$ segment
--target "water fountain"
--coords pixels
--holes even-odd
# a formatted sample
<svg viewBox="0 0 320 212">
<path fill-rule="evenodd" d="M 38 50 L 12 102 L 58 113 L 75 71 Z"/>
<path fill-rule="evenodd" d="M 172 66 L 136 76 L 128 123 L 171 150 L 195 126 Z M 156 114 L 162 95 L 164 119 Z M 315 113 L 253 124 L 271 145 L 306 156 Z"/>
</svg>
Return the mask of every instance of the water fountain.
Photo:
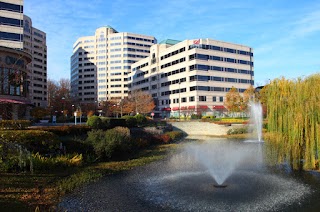
<svg viewBox="0 0 320 212">
<path fill-rule="evenodd" d="M 254 134 L 255 132 L 257 139 L 258 142 L 262 142 L 262 127 L 263 121 L 262 106 L 260 102 L 250 102 L 250 105 L 249 103 L 251 110 L 250 127 Z"/>
</svg>

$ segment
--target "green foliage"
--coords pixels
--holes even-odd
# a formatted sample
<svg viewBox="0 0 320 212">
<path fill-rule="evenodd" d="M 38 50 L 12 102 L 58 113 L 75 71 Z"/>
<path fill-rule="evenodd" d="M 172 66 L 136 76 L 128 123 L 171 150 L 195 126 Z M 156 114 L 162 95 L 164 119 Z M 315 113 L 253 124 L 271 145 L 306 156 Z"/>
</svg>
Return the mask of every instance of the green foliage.
<svg viewBox="0 0 320 212">
<path fill-rule="evenodd" d="M 93 128 L 94 129 L 101 129 L 103 127 L 101 118 L 98 116 L 93 116 L 89 117 L 87 121 L 87 125 Z"/>
<path fill-rule="evenodd" d="M 146 123 L 147 121 L 147 119 L 144 115 L 140 114 L 136 114 L 135 117 L 137 121 L 138 126 L 139 125 L 142 125 Z"/>
<path fill-rule="evenodd" d="M 175 141 L 181 139 L 183 137 L 183 133 L 180 131 L 172 131 L 164 133 L 169 136 L 172 141 Z"/>
<path fill-rule="evenodd" d="M 127 157 L 126 152 L 127 154 L 130 150 L 132 146 L 130 140 L 131 136 L 130 135 L 130 131 L 128 128 L 120 127 L 115 127 L 115 128 L 105 131 L 105 132 L 101 130 L 92 131 L 88 133 L 88 137 L 86 141 L 92 144 L 93 147 L 95 152 L 99 158 L 116 158 Z"/>
<path fill-rule="evenodd" d="M 132 116 L 124 116 L 121 118 L 124 118 L 126 122 L 126 126 L 130 128 L 137 126 L 137 121 L 136 117 Z"/>
<path fill-rule="evenodd" d="M 202 116 L 202 118 L 200 119 L 204 120 L 208 119 L 212 120 L 216 117 L 213 115 L 210 116 L 210 115 L 206 116 Z"/>
<path fill-rule="evenodd" d="M 107 117 L 101 117 L 102 124 L 102 128 L 105 129 L 110 129 L 112 124 L 111 121 L 111 119 Z"/>
<path fill-rule="evenodd" d="M 0 123 L 0 128 L 1 130 L 6 129 L 4 130 L 11 129 L 16 129 L 14 130 L 21 129 L 19 130 L 25 129 L 30 126 L 31 126 L 31 121 L 27 120 L 1 120 Z"/>
<path fill-rule="evenodd" d="M 41 130 L 51 132 L 59 136 L 74 135 L 80 135 L 85 134 L 92 129 L 90 128 L 92 127 L 81 125 L 74 125 L 70 126 L 54 126 L 36 127 L 32 128 L 35 130 Z"/>
<path fill-rule="evenodd" d="M 4 131 L 0 131 L 0 137 L 1 141 L 19 144 L 23 146 L 28 150 L 32 152 L 48 153 L 53 151 L 59 147 L 59 142 L 58 137 L 54 134 L 50 132 L 38 130 L 2 130 Z"/>
<path fill-rule="evenodd" d="M 73 167 L 82 165 L 83 159 L 82 154 L 68 155 L 60 155 L 53 157 L 46 157 L 42 156 L 38 153 L 34 154 L 32 154 L 32 157 L 33 167 L 35 171 L 50 171 L 59 169 L 63 169 L 69 167 Z"/>
<path fill-rule="evenodd" d="M 242 134 L 248 133 L 248 128 L 246 127 L 243 127 L 239 128 L 232 128 L 227 131 L 227 135 Z"/>
<path fill-rule="evenodd" d="M 191 117 L 191 119 L 201 119 L 202 117 L 202 115 L 200 114 L 192 114 Z"/>
<path fill-rule="evenodd" d="M 319 148 L 320 150 L 320 84 L 320 73 L 303 79 L 289 80 L 283 78 L 273 80 L 269 85 L 265 86 L 264 90 L 266 105 L 268 109 L 267 119 L 268 119 L 268 132 L 269 137 L 266 138 L 274 148 L 274 152 L 277 152 L 276 156 L 279 162 L 289 162 L 294 169 L 320 169 Z"/>
</svg>

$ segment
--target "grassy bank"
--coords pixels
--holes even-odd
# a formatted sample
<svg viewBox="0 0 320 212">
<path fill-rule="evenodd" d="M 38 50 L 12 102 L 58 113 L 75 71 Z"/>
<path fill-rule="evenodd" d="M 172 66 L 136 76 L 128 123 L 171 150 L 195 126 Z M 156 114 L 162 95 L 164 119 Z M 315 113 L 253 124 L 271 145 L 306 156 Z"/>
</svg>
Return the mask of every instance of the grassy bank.
<svg viewBox="0 0 320 212">
<path fill-rule="evenodd" d="M 0 174 L 0 202 L 6 202 L 0 205 L 6 205 L 13 210 L 17 209 L 18 210 L 22 207 L 21 202 L 33 210 L 39 208 L 46 211 L 51 210 L 55 210 L 55 206 L 63 195 L 84 184 L 90 182 L 97 180 L 105 175 L 119 172 L 129 170 L 135 167 L 142 166 L 157 160 L 163 159 L 169 150 L 173 150 L 178 144 L 163 144 L 146 149 L 142 151 L 131 160 L 123 161 L 102 162 L 87 166 L 74 168 L 67 171 L 47 174 Z"/>
</svg>

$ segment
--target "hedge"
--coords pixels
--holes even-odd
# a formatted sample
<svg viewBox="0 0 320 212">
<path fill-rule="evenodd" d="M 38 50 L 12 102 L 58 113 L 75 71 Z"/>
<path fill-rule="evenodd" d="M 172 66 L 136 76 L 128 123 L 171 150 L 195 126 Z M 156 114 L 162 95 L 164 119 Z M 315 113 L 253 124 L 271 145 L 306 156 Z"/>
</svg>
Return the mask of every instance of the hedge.
<svg viewBox="0 0 320 212">
<path fill-rule="evenodd" d="M 58 136 L 51 132 L 44 131 L 40 130 L 2 130 L 4 131 L 0 131 L 0 137 L 1 141 L 6 142 L 16 143 L 21 145 L 23 146 L 28 150 L 35 153 L 38 152 L 41 154 L 43 153 L 44 154 L 49 153 L 59 148 L 60 141 L 58 140 Z"/>
<path fill-rule="evenodd" d="M 0 129 L 25 129 L 29 127 L 30 125 L 31 127 L 31 121 L 27 120 L 1 120 L 0 123 Z"/>
</svg>

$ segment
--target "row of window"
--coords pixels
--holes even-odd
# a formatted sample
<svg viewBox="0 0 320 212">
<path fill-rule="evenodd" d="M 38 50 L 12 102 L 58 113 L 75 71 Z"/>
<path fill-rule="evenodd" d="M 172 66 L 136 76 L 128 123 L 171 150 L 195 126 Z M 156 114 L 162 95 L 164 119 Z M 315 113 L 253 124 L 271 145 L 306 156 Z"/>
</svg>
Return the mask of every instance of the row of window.
<svg viewBox="0 0 320 212">
<path fill-rule="evenodd" d="M 186 68 L 183 68 L 179 69 L 169 72 L 161 74 L 161 78 L 167 77 L 173 75 L 187 71 L 186 70 Z"/>
<path fill-rule="evenodd" d="M 0 40 L 5 40 L 18 41 L 22 41 L 23 39 L 23 35 L 21 34 L 11 33 L 5 32 L 1 32 L 0 30 Z"/>
<path fill-rule="evenodd" d="M 144 47 L 151 47 L 151 45 L 137 43 L 129 42 L 124 42 L 124 45 L 132 45 Z"/>
<path fill-rule="evenodd" d="M 155 40 L 152 40 L 143 38 L 128 36 L 124 36 L 124 39 L 138 40 L 143 41 L 154 43 L 155 43 Z"/>
<path fill-rule="evenodd" d="M 129 48 L 123 48 L 123 51 L 138 52 L 150 53 L 150 50 L 139 49 Z"/>
<path fill-rule="evenodd" d="M 161 69 L 172 66 L 173 65 L 177 65 L 175 64 L 181 63 L 185 61 L 186 61 L 185 57 L 178 59 L 174 61 L 167 63 L 163 65 L 161 65 Z"/>
<path fill-rule="evenodd" d="M 0 17 L 0 24 L 2 25 L 15 26 L 19 27 L 23 26 L 23 20 L 10 18 L 4 17 Z"/>
<path fill-rule="evenodd" d="M 191 45 L 190 44 L 189 49 L 197 48 L 209 50 L 221 51 L 231 53 L 243 55 L 253 56 L 253 53 L 251 52 L 240 50 L 233 49 L 229 48 L 226 48 L 218 46 L 210 45 L 201 44 L 197 45 Z"/>
<path fill-rule="evenodd" d="M 10 3 L 2 2 L 1 0 L 0 5 L 0 10 L 4 10 L 16 12 L 23 13 L 23 7 L 22 5 L 18 5 Z"/>
<path fill-rule="evenodd" d="M 175 55 L 185 51 L 185 47 L 182 48 L 173 52 L 167 54 L 163 56 L 161 56 L 161 60 L 163 60 L 164 59 Z"/>
<path fill-rule="evenodd" d="M 195 76 L 190 76 L 190 82 L 195 81 L 214 81 L 229 82 L 242 83 L 254 85 L 254 81 L 253 80 L 241 79 L 233 78 L 229 78 L 213 76 L 207 76 L 197 75 L 193 75 Z"/>
<path fill-rule="evenodd" d="M 203 91 L 214 91 L 223 92 L 227 92 L 232 88 L 218 87 L 202 86 L 192 86 L 191 88 L 190 86 L 190 91 L 198 91 L 196 90 Z M 247 89 L 238 89 L 238 92 L 242 93 Z"/>
<path fill-rule="evenodd" d="M 170 85 L 177 84 L 183 82 L 187 81 L 186 80 L 186 78 L 180 78 L 182 79 L 172 80 L 174 81 L 169 81 L 162 83 L 161 82 L 161 87 L 165 87 Z"/>
<path fill-rule="evenodd" d="M 189 60 L 199 59 L 200 60 L 209 60 L 222 61 L 232 63 L 236 63 L 240 64 L 249 65 L 253 66 L 253 62 L 244 60 L 240 60 L 232 58 L 227 58 L 216 56 L 211 55 L 197 54 L 191 54 L 193 55 L 189 55 Z"/>
<path fill-rule="evenodd" d="M 177 99 L 172 99 L 174 101 L 171 101 L 171 99 L 162 100 L 159 100 L 159 105 L 167 105 L 171 104 L 171 102 L 175 103 L 179 103 L 179 98 L 175 98 Z M 214 102 L 218 102 L 217 100 L 219 99 L 219 103 L 220 102 L 223 102 L 223 98 L 222 96 L 218 97 L 214 96 L 213 98 L 212 96 L 212 101 Z M 207 96 L 199 96 L 199 101 L 207 101 Z M 189 98 L 189 102 L 194 102 L 195 100 L 195 96 L 190 96 Z M 185 97 L 181 98 L 181 100 L 182 103 L 187 102 L 187 99 L 188 98 Z M 152 94 L 156 97 L 157 96 L 156 94 Z"/>
<path fill-rule="evenodd" d="M 196 70 L 208 71 L 209 70 L 225 72 L 231 72 L 245 74 L 251 74 L 249 75 L 254 76 L 254 72 L 249 70 L 240 69 L 226 68 L 217 66 L 213 66 L 198 64 L 193 65 L 189 66 L 189 70 L 191 71 Z"/>
</svg>

